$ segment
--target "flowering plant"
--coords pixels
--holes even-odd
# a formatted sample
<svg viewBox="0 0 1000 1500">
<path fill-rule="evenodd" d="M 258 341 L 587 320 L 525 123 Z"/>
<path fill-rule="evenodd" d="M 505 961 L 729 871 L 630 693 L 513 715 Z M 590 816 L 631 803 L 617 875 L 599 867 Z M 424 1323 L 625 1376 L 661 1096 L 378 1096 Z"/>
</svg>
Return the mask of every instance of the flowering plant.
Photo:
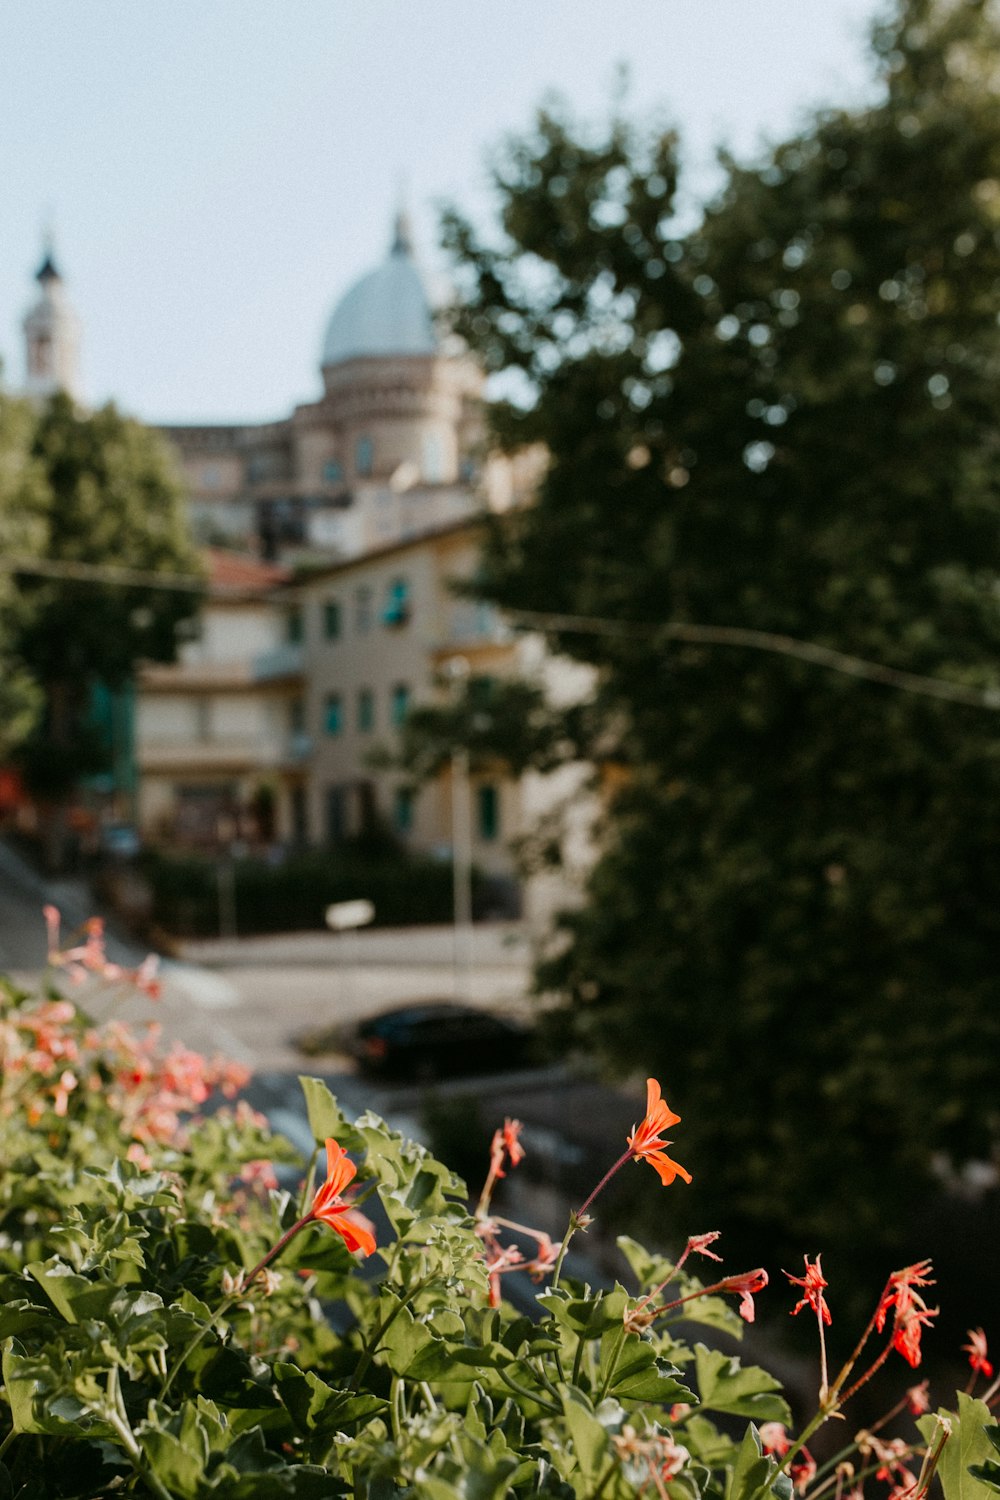
<svg viewBox="0 0 1000 1500">
<path fill-rule="evenodd" d="M 645 1494 L 680 1500 L 788 1500 L 797 1494 L 856 1500 L 869 1480 L 873 1496 L 922 1498 L 936 1469 L 948 1500 L 975 1500 L 1000 1487 L 987 1421 L 997 1386 L 961 1394 L 955 1411 L 930 1417 L 925 1383 L 824 1466 L 811 1457 L 809 1440 L 893 1354 L 917 1362 L 920 1334 L 932 1320 L 925 1262 L 891 1275 L 855 1351 L 831 1381 L 823 1354 L 818 1411 L 797 1437 L 776 1379 L 711 1346 L 715 1330 L 739 1337 L 769 1279 L 763 1268 L 701 1280 L 692 1263 L 719 1261 L 716 1233 L 692 1234 L 675 1261 L 620 1240 L 631 1283 L 596 1290 L 563 1274 L 569 1242 L 590 1223 L 604 1181 L 633 1162 L 654 1166 L 649 1190 L 681 1192 L 688 1171 L 665 1154 L 665 1131 L 680 1123 L 650 1079 L 646 1113 L 602 1182 L 573 1215 L 561 1243 L 498 1212 L 503 1180 L 525 1154 L 519 1122 L 508 1119 L 495 1134 L 483 1188 L 471 1212 L 465 1188 L 441 1162 L 370 1114 L 348 1121 L 322 1081 L 301 1079 L 316 1148 L 294 1192 L 280 1186 L 272 1166 L 294 1155 L 253 1111 L 236 1102 L 204 1115 L 210 1094 L 234 1091 L 233 1072 L 176 1050 L 163 1056 L 113 1021 L 97 1026 L 65 998 L 0 989 L 3 1154 L 0 1163 L 0 1495 L 32 1500 L 126 1494 L 183 1500 L 417 1496 L 435 1500 L 487 1500 L 534 1495 L 610 1500 Z M 819 1257 L 793 1280 L 823 1333 L 831 1318 Z M 517 1313 L 502 1293 L 517 1270 L 538 1282 L 536 1318 Z M 985 1336 L 974 1330 L 968 1347 L 972 1382 L 992 1379 Z M 910 1438 L 887 1435 L 890 1420 L 924 1411 Z"/>
</svg>

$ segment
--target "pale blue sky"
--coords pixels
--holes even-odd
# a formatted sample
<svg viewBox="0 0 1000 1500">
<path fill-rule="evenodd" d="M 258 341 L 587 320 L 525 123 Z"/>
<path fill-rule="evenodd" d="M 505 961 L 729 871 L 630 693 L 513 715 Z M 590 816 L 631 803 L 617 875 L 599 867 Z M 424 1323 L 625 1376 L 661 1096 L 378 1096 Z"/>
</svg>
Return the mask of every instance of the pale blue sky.
<svg viewBox="0 0 1000 1500">
<path fill-rule="evenodd" d="M 437 267 L 434 204 L 447 197 L 483 213 L 486 153 L 504 133 L 524 127 L 548 89 L 561 91 L 584 118 L 605 114 L 617 62 L 630 65 L 632 111 L 658 110 L 682 129 L 694 187 L 709 185 L 714 147 L 724 141 L 743 153 L 794 126 L 812 105 L 857 102 L 871 90 L 865 35 L 878 0 L 480 0 L 35 0 L 6 8 L 0 22 L 0 350 L 11 386 L 24 378 L 20 320 L 32 294 L 43 222 L 54 223 L 58 258 L 83 326 L 83 392 L 94 403 L 110 398 L 149 421 L 276 417 L 319 392 L 318 357 L 323 325 L 340 292 L 385 252 L 400 179 L 404 174 L 424 260 Z"/>
</svg>

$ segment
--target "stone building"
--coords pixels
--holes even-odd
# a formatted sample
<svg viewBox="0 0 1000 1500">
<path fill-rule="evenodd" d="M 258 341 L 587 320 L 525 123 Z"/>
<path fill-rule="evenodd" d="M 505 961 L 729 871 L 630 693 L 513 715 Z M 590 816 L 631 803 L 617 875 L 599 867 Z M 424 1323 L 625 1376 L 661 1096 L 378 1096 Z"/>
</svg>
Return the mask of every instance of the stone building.
<svg viewBox="0 0 1000 1500">
<path fill-rule="evenodd" d="M 242 425 L 166 426 L 161 429 L 176 450 L 187 483 L 194 534 L 207 543 L 258 547 L 266 558 L 298 561 L 358 554 L 392 540 L 455 521 L 486 506 L 500 509 L 514 502 L 516 477 L 507 463 L 483 458 L 482 372 L 438 333 L 427 287 L 416 260 L 406 215 L 398 214 L 387 259 L 351 287 L 336 305 L 323 336 L 321 360 L 322 395 L 275 422 Z"/>
</svg>

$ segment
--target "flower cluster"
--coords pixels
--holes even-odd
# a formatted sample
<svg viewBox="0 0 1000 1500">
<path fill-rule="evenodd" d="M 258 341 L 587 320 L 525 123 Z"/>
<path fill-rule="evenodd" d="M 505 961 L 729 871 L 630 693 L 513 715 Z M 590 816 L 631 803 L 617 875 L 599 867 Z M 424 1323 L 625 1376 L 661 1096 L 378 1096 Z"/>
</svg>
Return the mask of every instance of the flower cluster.
<svg viewBox="0 0 1000 1500">
<path fill-rule="evenodd" d="M 157 976 L 158 956 L 150 953 L 136 969 L 128 969 L 109 960 L 105 950 L 104 918 L 96 917 L 87 918 L 78 936 L 83 939 L 63 949 L 60 945 L 61 914 L 54 905 L 46 905 L 43 909 L 47 932 L 49 966 L 64 971 L 71 983 L 79 985 L 89 978 L 95 978 L 106 985 L 119 985 L 137 991 L 154 1000 L 161 998 L 162 984 Z"/>
</svg>

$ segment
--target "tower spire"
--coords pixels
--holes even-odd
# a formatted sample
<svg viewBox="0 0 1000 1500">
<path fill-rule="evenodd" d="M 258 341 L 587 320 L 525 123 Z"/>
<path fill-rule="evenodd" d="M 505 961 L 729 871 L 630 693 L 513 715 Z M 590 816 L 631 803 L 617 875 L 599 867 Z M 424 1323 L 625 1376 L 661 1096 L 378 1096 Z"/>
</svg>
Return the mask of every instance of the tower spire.
<svg viewBox="0 0 1000 1500">
<path fill-rule="evenodd" d="M 401 175 L 398 191 L 397 206 L 393 223 L 393 237 L 391 247 L 391 254 L 413 257 L 414 247 L 411 221 L 407 206 L 406 179 Z"/>
<path fill-rule="evenodd" d="M 29 395 L 43 398 L 61 390 L 72 396 L 78 396 L 77 360 L 79 337 L 79 322 L 67 298 L 62 278 L 55 262 L 53 236 L 48 225 L 43 234 L 42 259 L 35 276 L 40 288 L 39 296 L 26 315 L 23 324 L 25 339 L 27 380 L 25 389 Z"/>
</svg>

